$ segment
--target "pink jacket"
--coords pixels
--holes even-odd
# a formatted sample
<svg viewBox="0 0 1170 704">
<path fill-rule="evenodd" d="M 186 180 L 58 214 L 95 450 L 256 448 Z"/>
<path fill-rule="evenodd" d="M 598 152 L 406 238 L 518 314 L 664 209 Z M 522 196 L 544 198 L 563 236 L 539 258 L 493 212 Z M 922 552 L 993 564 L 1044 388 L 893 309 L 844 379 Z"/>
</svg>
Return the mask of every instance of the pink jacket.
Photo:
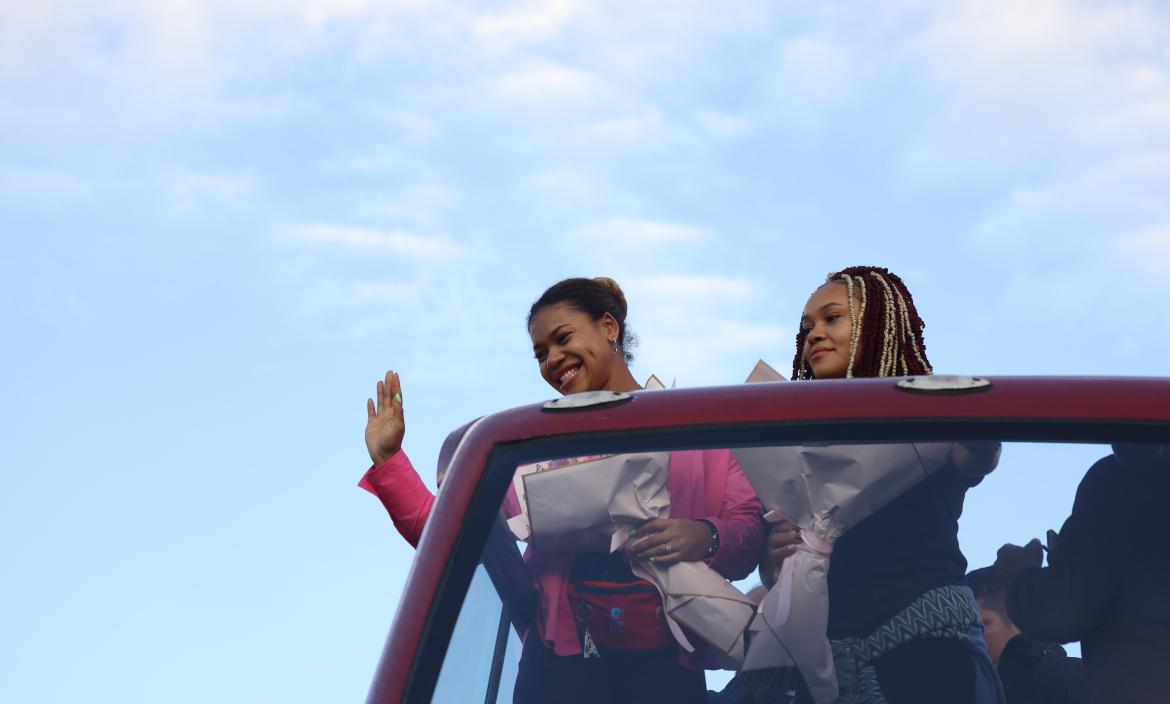
<svg viewBox="0 0 1170 704">
<path fill-rule="evenodd" d="M 671 500 L 670 516 L 674 518 L 705 519 L 715 524 L 720 536 L 720 545 L 715 555 L 706 560 L 712 568 L 728 579 L 741 579 L 749 575 L 758 563 L 764 540 L 761 505 L 731 452 L 720 449 L 672 452 L 668 484 Z M 574 560 L 574 553 L 544 550 L 528 549 L 524 555 L 541 594 L 537 625 L 540 636 L 558 655 L 579 655 L 582 651 L 568 599 L 568 579 Z M 412 546 L 417 546 L 435 498 L 422 482 L 403 450 L 381 465 L 369 469 L 358 485 L 377 496 L 390 514 L 397 530 Z M 680 649 L 680 662 L 695 670 L 704 667 L 701 651 L 691 655 Z"/>
</svg>

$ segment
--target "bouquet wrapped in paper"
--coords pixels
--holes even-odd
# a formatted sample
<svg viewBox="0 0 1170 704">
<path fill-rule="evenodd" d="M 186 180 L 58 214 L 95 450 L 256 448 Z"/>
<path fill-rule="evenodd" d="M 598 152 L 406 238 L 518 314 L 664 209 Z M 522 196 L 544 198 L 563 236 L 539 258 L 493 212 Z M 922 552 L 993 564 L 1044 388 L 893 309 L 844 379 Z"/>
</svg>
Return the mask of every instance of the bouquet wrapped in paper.
<svg viewBox="0 0 1170 704">
<path fill-rule="evenodd" d="M 670 453 L 662 452 L 601 456 L 538 463 L 518 468 L 513 483 L 521 512 L 507 521 L 515 536 L 539 549 L 618 551 L 628 541 L 630 530 L 649 519 L 669 517 L 670 501 L 668 487 Z M 654 584 L 661 596 L 669 627 L 679 644 L 690 653 L 695 649 L 679 624 L 710 643 L 726 659 L 738 664 L 744 656 L 744 634 L 754 615 L 754 603 L 703 562 L 691 561 L 664 566 L 637 559 L 631 562 L 632 573 Z"/>
<path fill-rule="evenodd" d="M 749 630 L 752 634 L 743 667 L 744 671 L 782 666 L 798 666 L 816 703 L 835 701 L 838 691 L 830 647 L 826 634 L 829 608 L 827 579 L 833 543 L 843 534 L 946 464 L 952 449 L 952 443 L 903 443 L 899 444 L 815 444 L 740 449 L 733 451 L 766 510 L 765 519 L 786 517 L 801 529 L 802 543 L 796 553 L 784 561 L 778 580 L 760 605 Z M 761 362 L 748 381 L 782 380 L 780 376 Z"/>
</svg>

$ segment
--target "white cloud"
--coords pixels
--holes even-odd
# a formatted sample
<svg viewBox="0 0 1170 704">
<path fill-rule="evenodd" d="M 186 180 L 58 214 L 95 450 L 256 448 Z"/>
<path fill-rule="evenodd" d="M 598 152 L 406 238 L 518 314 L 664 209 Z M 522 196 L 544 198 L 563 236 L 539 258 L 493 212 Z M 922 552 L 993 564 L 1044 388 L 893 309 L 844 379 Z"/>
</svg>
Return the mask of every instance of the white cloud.
<svg viewBox="0 0 1170 704">
<path fill-rule="evenodd" d="M 694 115 L 694 121 L 703 131 L 722 139 L 729 139 L 743 136 L 758 126 L 756 119 L 745 114 L 735 114 L 723 111 L 711 109 L 698 110 Z"/>
<path fill-rule="evenodd" d="M 740 278 L 704 275 L 680 274 L 678 275 L 662 275 L 638 277 L 630 280 L 629 287 L 642 300 L 652 301 L 654 305 L 670 305 L 685 308 L 702 305 L 705 300 L 720 303 L 742 302 L 760 294 L 762 290 L 755 282 Z"/>
<path fill-rule="evenodd" d="M 538 0 L 519 3 L 496 14 L 487 14 L 472 18 L 470 22 L 471 33 L 489 54 L 499 54 L 525 47 L 543 45 L 560 37 L 580 9 L 588 4 L 577 0 Z"/>
<path fill-rule="evenodd" d="M 392 192 L 363 192 L 356 196 L 355 212 L 362 215 L 372 216 L 424 226 L 434 226 L 461 194 L 455 189 L 434 185 L 414 185 Z"/>
<path fill-rule="evenodd" d="M 377 104 L 369 107 L 369 111 L 383 124 L 392 129 L 400 138 L 400 142 L 410 143 L 414 144 L 427 142 L 433 139 L 440 130 L 439 124 L 434 118 L 394 106 Z"/>
<path fill-rule="evenodd" d="M 574 230 L 567 236 L 567 244 L 571 247 L 587 246 L 593 249 L 603 250 L 610 248 L 614 250 L 666 248 L 699 244 L 715 238 L 715 232 L 709 228 L 701 226 L 624 217 L 619 217 L 593 223 Z"/>
<path fill-rule="evenodd" d="M 1166 147 L 1169 127 L 1157 119 L 1170 107 L 1170 64 L 1163 49 L 1170 40 L 1170 21 L 1145 4 L 1089 4 L 1065 0 L 1042 0 L 1021 6 L 1017 3 L 957 2 L 920 36 L 918 50 L 929 85 L 937 92 L 941 108 L 910 155 L 909 167 L 922 178 L 966 177 L 1040 168 L 1073 169 L 1075 160 L 1091 160 L 1124 149 Z"/>
<path fill-rule="evenodd" d="M 551 114 L 568 113 L 574 114 L 594 113 L 612 106 L 630 103 L 619 88 L 602 76 L 589 70 L 542 58 L 528 58 L 497 73 L 482 76 L 473 83 L 474 95 L 495 109 L 512 114 L 520 113 L 530 118 L 543 119 Z"/>
<path fill-rule="evenodd" d="M 807 128 L 821 128 L 824 115 L 851 96 L 868 67 L 862 62 L 862 53 L 848 41 L 835 37 L 800 36 L 785 42 L 778 49 L 773 68 L 767 80 L 765 91 L 768 110 L 788 123 Z"/>
<path fill-rule="evenodd" d="M 277 240 L 281 242 L 331 247 L 352 251 L 381 252 L 430 261 L 447 261 L 468 255 L 471 251 L 462 245 L 443 238 L 425 236 L 400 230 L 384 231 L 366 228 L 331 224 L 316 223 L 288 225 L 277 232 Z"/>
<path fill-rule="evenodd" d="M 568 144 L 580 150 L 623 150 L 631 148 L 650 148 L 659 147 L 670 140 L 671 136 L 680 136 L 677 131 L 672 135 L 672 129 L 660 111 L 654 108 L 648 108 L 643 110 L 612 115 L 598 119 L 581 122 L 574 130 Z"/>
<path fill-rule="evenodd" d="M 58 204 L 62 202 L 92 195 L 95 189 L 93 185 L 74 176 L 55 169 L 22 167 L 13 167 L 0 170 L 0 195 L 15 202 L 27 204 Z"/>
<path fill-rule="evenodd" d="M 328 174 L 365 173 L 410 168 L 412 164 L 411 157 L 397 144 L 381 144 L 371 146 L 364 149 L 359 153 L 325 159 L 318 163 L 318 168 L 323 172 Z"/>
<path fill-rule="evenodd" d="M 656 373 L 667 382 L 677 377 L 681 386 L 692 386 L 708 383 L 737 383 L 745 377 L 756 359 L 786 354 L 790 336 L 786 327 L 751 318 L 751 313 L 759 308 L 754 303 L 767 297 L 765 288 L 753 280 L 735 277 L 687 274 L 667 274 L 663 275 L 627 277 L 622 283 L 631 305 L 631 324 L 642 341 L 637 351 L 638 365 L 648 373 Z M 728 368 L 733 370 L 731 379 L 726 376 Z M 743 365 L 741 376 L 738 365 Z"/>
<path fill-rule="evenodd" d="M 597 200 L 611 195 L 611 190 L 602 180 L 589 170 L 570 166 L 561 166 L 539 170 L 529 175 L 526 184 L 535 189 L 561 199 L 580 200 Z"/>
<path fill-rule="evenodd" d="M 250 174 L 235 172 L 198 170 L 180 167 L 169 171 L 163 175 L 168 187 L 177 197 L 194 195 L 219 201 L 233 200 L 248 194 L 255 186 L 254 178 Z"/>
<path fill-rule="evenodd" d="M 1135 275 L 1150 277 L 1159 282 L 1163 288 L 1170 292 L 1170 278 L 1166 274 L 1166 268 L 1170 263 L 1170 222 L 1165 224 L 1129 233 L 1120 238 L 1112 254 L 1115 260 L 1118 271 L 1124 276 L 1131 277 Z"/>
</svg>

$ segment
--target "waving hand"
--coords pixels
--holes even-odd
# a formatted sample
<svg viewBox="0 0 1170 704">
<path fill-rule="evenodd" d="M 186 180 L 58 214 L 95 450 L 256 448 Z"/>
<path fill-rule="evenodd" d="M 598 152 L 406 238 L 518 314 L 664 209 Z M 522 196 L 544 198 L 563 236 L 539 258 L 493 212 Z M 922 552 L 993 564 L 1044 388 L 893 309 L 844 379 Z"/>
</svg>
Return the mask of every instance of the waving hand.
<svg viewBox="0 0 1170 704">
<path fill-rule="evenodd" d="M 384 381 L 377 382 L 376 391 L 377 404 L 373 398 L 367 400 L 367 425 L 365 431 L 365 441 L 372 460 L 375 466 L 381 465 L 399 451 L 404 438 L 405 428 L 400 379 L 398 374 L 387 370 Z"/>
</svg>

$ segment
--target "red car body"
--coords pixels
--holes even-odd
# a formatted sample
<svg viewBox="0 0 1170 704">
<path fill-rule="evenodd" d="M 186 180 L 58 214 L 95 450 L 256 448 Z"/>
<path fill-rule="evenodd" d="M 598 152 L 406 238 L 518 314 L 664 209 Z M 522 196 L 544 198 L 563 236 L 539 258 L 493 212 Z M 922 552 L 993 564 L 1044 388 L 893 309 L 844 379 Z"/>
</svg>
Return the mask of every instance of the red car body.
<svg viewBox="0 0 1170 704">
<path fill-rule="evenodd" d="M 429 700 L 462 601 L 490 525 L 517 464 L 553 456 L 567 456 L 579 452 L 624 452 L 664 448 L 731 447 L 794 440 L 870 440 L 944 437 L 1073 442 L 1170 442 L 1170 378 L 1006 378 L 990 377 L 988 387 L 967 391 L 909 392 L 897 386 L 897 379 L 771 383 L 718 387 L 637 392 L 618 402 L 567 410 L 551 410 L 539 403 L 492 414 L 469 426 L 458 444 L 419 547 L 368 696 L 371 703 Z"/>
</svg>

